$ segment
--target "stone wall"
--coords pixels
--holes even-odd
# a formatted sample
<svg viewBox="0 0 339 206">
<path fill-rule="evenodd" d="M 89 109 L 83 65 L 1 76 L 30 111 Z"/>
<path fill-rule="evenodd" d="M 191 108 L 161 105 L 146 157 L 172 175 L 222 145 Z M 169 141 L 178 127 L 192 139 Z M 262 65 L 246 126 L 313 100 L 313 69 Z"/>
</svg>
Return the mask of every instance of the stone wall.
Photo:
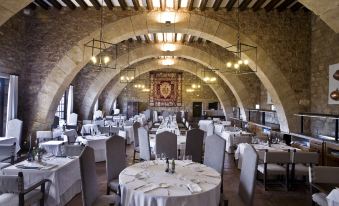
<svg viewBox="0 0 339 206">
<path fill-rule="evenodd" d="M 339 114 L 339 105 L 328 105 L 328 79 L 329 65 L 335 64 L 339 63 L 339 35 L 334 32 L 321 20 L 317 17 L 313 15 L 312 22 L 312 42 L 311 74 L 311 112 L 317 113 L 334 114 Z M 318 134 L 325 135 L 334 136 L 335 122 L 334 120 L 326 119 L 312 119 L 311 124 L 311 133 L 315 136 Z"/>
<path fill-rule="evenodd" d="M 183 107 L 149 107 L 149 92 L 142 92 L 138 89 L 134 88 L 134 83 L 131 83 L 126 86 L 123 91 L 118 97 L 118 103 L 117 107 L 120 108 L 122 113 L 127 113 L 127 102 L 130 101 L 139 102 L 139 112 L 141 112 L 148 108 L 151 108 L 158 111 L 167 110 L 167 111 L 176 112 L 182 110 L 188 111 L 188 114 L 191 119 L 193 113 L 192 106 L 193 102 L 203 102 L 203 110 L 208 109 L 208 103 L 215 102 L 219 102 L 217 97 L 208 85 L 202 83 L 202 87 L 199 91 L 193 92 L 187 92 L 186 89 L 190 87 L 193 82 L 197 82 L 197 78 L 193 75 L 187 72 L 183 72 L 183 89 L 182 93 L 183 103 Z M 144 82 L 145 85 L 149 85 L 149 73 L 145 73 L 137 78 L 134 82 Z M 176 71 L 174 70 L 165 70 L 168 71 Z M 164 70 L 158 70 L 161 71 L 166 71 Z M 229 97 L 232 98 L 232 96 Z"/>
</svg>

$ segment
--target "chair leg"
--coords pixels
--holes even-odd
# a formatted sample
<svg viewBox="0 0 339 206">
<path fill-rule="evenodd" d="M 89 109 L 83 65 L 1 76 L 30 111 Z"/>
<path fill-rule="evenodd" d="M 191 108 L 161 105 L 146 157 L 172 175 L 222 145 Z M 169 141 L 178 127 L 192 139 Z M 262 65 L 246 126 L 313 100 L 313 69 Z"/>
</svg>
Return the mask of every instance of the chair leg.
<svg viewBox="0 0 339 206">
<path fill-rule="evenodd" d="M 263 179 L 264 185 L 264 190 L 267 191 L 267 174 L 265 171 Z"/>
<path fill-rule="evenodd" d="M 107 188 L 106 195 L 110 195 L 110 187 L 108 185 Z"/>
<path fill-rule="evenodd" d="M 136 150 L 134 150 L 133 159 L 133 163 L 135 163 L 135 160 Z"/>
</svg>

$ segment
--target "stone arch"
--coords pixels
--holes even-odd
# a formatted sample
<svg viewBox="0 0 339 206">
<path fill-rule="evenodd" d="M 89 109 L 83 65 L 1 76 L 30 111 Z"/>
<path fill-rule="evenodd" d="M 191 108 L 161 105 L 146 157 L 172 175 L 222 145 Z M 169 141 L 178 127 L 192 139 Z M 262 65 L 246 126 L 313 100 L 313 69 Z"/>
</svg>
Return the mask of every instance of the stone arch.
<svg viewBox="0 0 339 206">
<path fill-rule="evenodd" d="M 104 35 L 109 42 L 119 42 L 134 36 L 150 33 L 165 32 L 172 32 L 189 34 L 201 37 L 224 47 L 236 42 L 236 30 L 224 23 L 202 15 L 183 12 L 176 12 L 175 18 L 176 23 L 165 27 L 165 25 L 157 21 L 157 16 L 161 13 L 155 11 L 126 17 L 104 26 Z M 99 34 L 99 29 L 77 43 L 72 49 L 68 51 L 52 70 L 46 78 L 38 96 L 37 108 L 42 108 L 33 117 L 31 129 L 44 128 L 48 128 L 53 119 L 55 109 L 60 98 L 64 90 L 79 71 L 90 59 L 91 52 L 84 50 L 84 43 L 94 38 L 97 38 Z M 288 132 L 290 130 L 295 128 L 295 118 L 293 114 L 299 111 L 299 107 L 296 96 L 290 85 L 278 66 L 260 46 L 258 46 L 258 58 L 256 62 L 258 71 L 256 74 L 271 95 L 276 106 L 278 117 L 282 131 Z M 246 43 L 256 45 L 252 40 L 245 36 L 241 37 Z M 253 56 L 249 56 L 250 62 L 250 66 L 253 67 Z M 228 81 L 230 78 L 237 79 L 237 77 L 226 76 Z M 232 91 L 233 92 L 249 92 L 240 90 Z M 57 91 L 51 95 L 50 91 Z"/>
<path fill-rule="evenodd" d="M 200 49 L 187 45 L 176 45 L 177 47 L 176 51 L 170 52 L 163 52 L 159 51 L 159 45 L 155 44 L 146 44 L 143 46 L 130 51 L 129 56 L 126 54 L 119 56 L 117 61 L 121 68 L 125 68 L 129 66 L 128 59 L 129 58 L 131 64 L 147 59 L 164 55 L 167 55 L 181 57 L 194 61 L 206 67 L 214 68 L 218 68 L 226 63 L 219 59 Z M 115 76 L 119 74 L 119 70 L 114 71 L 100 72 L 96 79 L 91 84 L 86 92 L 82 103 L 80 107 L 80 112 L 82 117 L 86 119 L 90 117 L 94 107 L 96 100 L 107 85 Z M 228 86 L 231 90 L 236 99 L 239 106 L 241 108 L 242 116 L 246 118 L 245 107 L 250 107 L 255 104 L 245 97 L 249 97 L 248 91 L 242 81 L 236 77 L 232 75 L 227 75 L 220 73 L 218 74 L 221 78 Z"/>
<path fill-rule="evenodd" d="M 148 72 L 165 68 L 171 68 L 180 70 L 188 72 L 202 79 L 202 75 L 201 70 L 205 68 L 200 65 L 196 69 L 196 63 L 188 60 L 180 59 L 175 60 L 175 64 L 169 67 L 160 65 L 156 59 L 150 59 L 135 66 L 136 70 L 136 78 L 141 75 Z M 216 95 L 221 105 L 224 112 L 225 117 L 232 112 L 232 107 L 234 106 L 230 100 L 230 99 L 220 84 L 210 84 L 209 86 Z M 109 111 L 112 106 L 113 102 L 127 84 L 125 83 L 121 83 L 118 80 L 109 90 L 108 94 L 109 94 L 105 100 L 104 105 L 105 111 Z"/>
</svg>

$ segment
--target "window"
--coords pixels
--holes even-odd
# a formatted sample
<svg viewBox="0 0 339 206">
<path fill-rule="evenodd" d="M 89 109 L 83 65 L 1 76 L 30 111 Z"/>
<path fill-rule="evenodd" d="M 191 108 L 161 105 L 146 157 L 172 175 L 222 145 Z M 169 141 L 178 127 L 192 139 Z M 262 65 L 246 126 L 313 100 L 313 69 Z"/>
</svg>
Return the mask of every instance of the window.
<svg viewBox="0 0 339 206">
<path fill-rule="evenodd" d="M 6 125 L 7 107 L 8 86 L 9 80 L 5 78 L 1 78 L 0 76 L 0 119 L 0 136 L 4 136 L 5 134 Z"/>
<path fill-rule="evenodd" d="M 67 97 L 66 99 L 67 95 L 66 92 L 65 92 L 62 97 L 57 108 L 57 110 L 55 116 L 58 116 L 60 120 L 65 120 L 67 119 L 67 115 L 66 111 L 67 107 L 66 101 L 67 103 Z"/>
</svg>

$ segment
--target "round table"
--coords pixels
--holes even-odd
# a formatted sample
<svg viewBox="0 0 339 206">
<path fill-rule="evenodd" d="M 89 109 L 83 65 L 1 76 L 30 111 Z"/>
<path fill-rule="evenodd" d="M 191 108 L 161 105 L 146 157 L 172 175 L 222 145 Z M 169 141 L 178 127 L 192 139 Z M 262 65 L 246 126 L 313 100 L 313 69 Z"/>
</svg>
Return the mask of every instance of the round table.
<svg viewBox="0 0 339 206">
<path fill-rule="evenodd" d="M 202 164 L 185 161 L 175 160 L 176 166 L 175 173 L 166 173 L 165 171 L 166 165 L 164 160 L 156 160 L 154 161 L 148 161 L 132 165 L 121 172 L 119 176 L 119 183 L 121 187 L 121 197 L 122 205 L 129 206 L 193 206 L 215 206 L 219 205 L 221 178 L 220 174 L 215 170 Z"/>
</svg>

